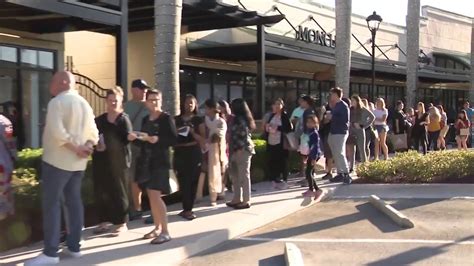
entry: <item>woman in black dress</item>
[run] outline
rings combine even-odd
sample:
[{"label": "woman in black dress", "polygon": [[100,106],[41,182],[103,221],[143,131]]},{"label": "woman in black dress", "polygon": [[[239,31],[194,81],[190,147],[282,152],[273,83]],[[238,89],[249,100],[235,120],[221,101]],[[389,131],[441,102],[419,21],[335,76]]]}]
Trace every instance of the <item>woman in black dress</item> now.
[{"label": "woman in black dress", "polygon": [[96,233],[104,233],[110,230],[108,223],[111,223],[116,226],[113,233],[118,234],[127,230],[128,212],[129,205],[128,192],[128,181],[127,172],[130,165],[131,156],[129,142],[135,138],[132,133],[132,127],[128,115],[124,113],[122,108],[123,92],[119,87],[108,91],[107,92],[106,102],[108,111],[95,119],[100,135],[100,141],[93,155],[94,194],[96,203],[98,208],[98,214],[100,222],[99,226],[93,231]]},{"label": "woman in black dress", "polygon": [[182,197],[183,211],[178,215],[185,219],[192,220],[196,218],[192,210],[194,204],[199,178],[201,171],[202,158],[201,143],[205,142],[205,126],[203,118],[197,115],[197,99],[192,95],[188,94],[185,98],[182,108],[181,114],[175,118],[176,127],[178,130],[178,138],[174,150],[174,168],[176,172]]},{"label": "woman in black dress", "polygon": [[425,108],[424,103],[420,102],[417,105],[417,109],[415,117],[415,122],[412,129],[412,136],[414,148],[417,152],[419,149],[420,144],[422,146],[423,154],[427,153],[428,140],[427,139],[427,128],[426,128],[429,122],[429,118],[428,114],[425,110]]},{"label": "woman in black dress", "polygon": [[[169,194],[171,189],[169,181],[171,164],[170,159],[170,147],[176,144],[177,138],[176,128],[172,118],[170,115],[162,111],[162,93],[157,90],[153,89],[147,91],[146,100],[146,106],[149,110],[150,114],[143,119],[142,130],[137,137],[142,140],[141,153],[137,163],[138,165],[137,181],[142,187],[146,188],[148,196],[155,227],[152,231],[144,236],[145,239],[153,239],[150,244],[161,244],[171,240],[168,230],[167,211],[166,205],[162,199],[163,195]],[[158,232],[161,226],[161,233]]]}]

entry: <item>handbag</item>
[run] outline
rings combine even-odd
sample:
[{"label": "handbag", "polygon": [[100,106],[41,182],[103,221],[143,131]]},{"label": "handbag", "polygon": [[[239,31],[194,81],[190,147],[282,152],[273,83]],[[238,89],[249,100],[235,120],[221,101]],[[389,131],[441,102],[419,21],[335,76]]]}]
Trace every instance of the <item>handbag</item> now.
[{"label": "handbag", "polygon": [[295,133],[294,132],[290,132],[285,134],[284,133],[283,144],[285,150],[294,151],[298,150],[299,144],[298,146],[298,141]]},{"label": "handbag", "polygon": [[403,133],[404,134],[393,134],[389,135],[389,140],[392,144],[394,148],[395,151],[404,150],[408,149],[407,140],[407,134]]},{"label": "handbag", "polygon": [[460,131],[460,135],[463,136],[469,136],[470,134],[470,129],[468,128],[461,128]]}]

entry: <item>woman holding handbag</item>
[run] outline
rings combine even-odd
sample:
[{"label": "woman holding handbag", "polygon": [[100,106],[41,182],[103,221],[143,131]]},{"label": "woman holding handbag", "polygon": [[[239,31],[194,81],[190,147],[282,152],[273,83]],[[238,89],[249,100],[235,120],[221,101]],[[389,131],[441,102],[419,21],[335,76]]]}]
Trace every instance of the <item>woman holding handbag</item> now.
[{"label": "woman holding handbag", "polygon": [[288,160],[289,152],[284,146],[286,134],[292,131],[292,126],[288,115],[284,110],[284,102],[280,97],[273,102],[272,109],[272,113],[264,125],[265,130],[264,135],[267,142],[267,147],[266,147],[269,169],[271,179],[274,189],[284,189],[288,187],[286,183],[289,172],[288,167]]},{"label": "woman holding handbag", "polygon": [[470,137],[470,133],[469,131],[471,126],[470,122],[467,118],[467,114],[465,110],[460,110],[458,113],[458,117],[455,124],[456,132],[456,139],[458,146],[458,150],[463,150],[461,149],[467,150],[467,140],[469,135]]}]

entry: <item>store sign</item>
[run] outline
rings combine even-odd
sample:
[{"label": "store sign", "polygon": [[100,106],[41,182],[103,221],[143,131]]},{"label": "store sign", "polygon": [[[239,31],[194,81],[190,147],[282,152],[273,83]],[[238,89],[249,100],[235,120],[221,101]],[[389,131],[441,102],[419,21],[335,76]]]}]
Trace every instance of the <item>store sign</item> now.
[{"label": "store sign", "polygon": [[308,43],[313,43],[319,45],[328,47],[335,48],[336,44],[335,36],[329,33],[320,32],[320,31],[312,29],[310,29],[307,27],[298,26],[298,31],[296,31],[296,37],[295,39],[300,41],[304,41]]}]

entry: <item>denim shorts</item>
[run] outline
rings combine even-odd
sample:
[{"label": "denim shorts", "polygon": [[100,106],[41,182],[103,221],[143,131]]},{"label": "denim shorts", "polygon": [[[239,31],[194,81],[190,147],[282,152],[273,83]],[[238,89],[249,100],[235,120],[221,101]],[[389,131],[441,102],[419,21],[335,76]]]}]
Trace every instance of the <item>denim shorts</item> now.
[{"label": "denim shorts", "polygon": [[375,128],[379,134],[385,132],[386,134],[389,130],[389,129],[387,125],[375,125],[374,124]]}]

